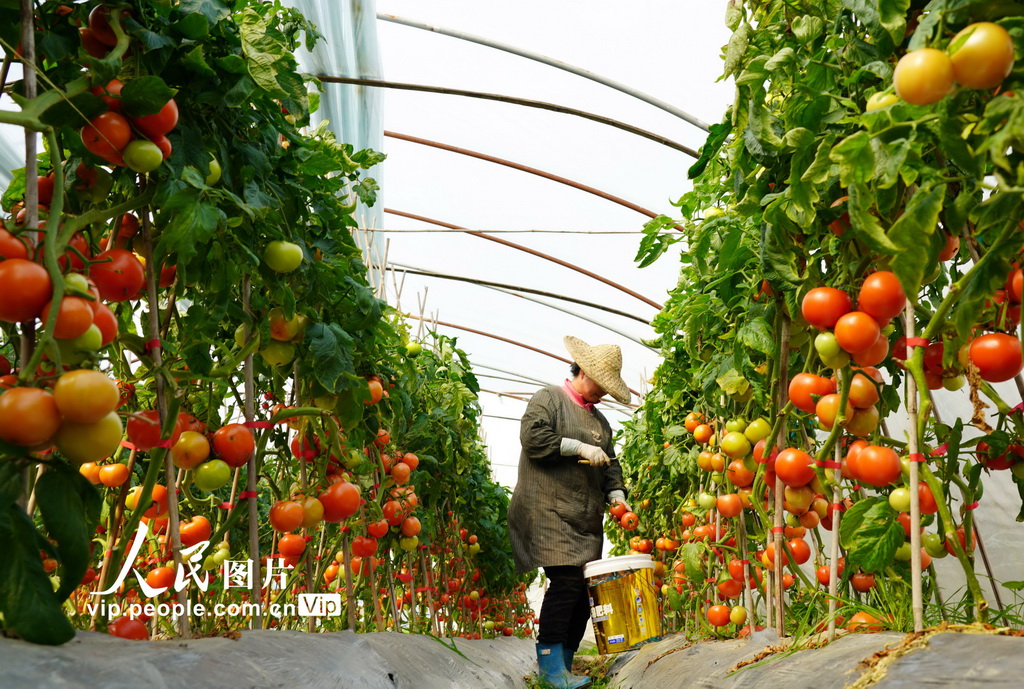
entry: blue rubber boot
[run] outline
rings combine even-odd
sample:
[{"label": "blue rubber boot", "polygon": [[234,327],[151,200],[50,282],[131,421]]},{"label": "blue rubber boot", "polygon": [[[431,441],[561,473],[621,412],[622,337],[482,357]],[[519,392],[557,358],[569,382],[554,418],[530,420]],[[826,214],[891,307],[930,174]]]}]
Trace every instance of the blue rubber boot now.
[{"label": "blue rubber boot", "polygon": [[575,651],[567,648],[563,644],[563,655],[565,667],[567,671],[571,674]]},{"label": "blue rubber boot", "polygon": [[544,644],[538,643],[536,647],[541,679],[557,689],[581,689],[590,685],[590,678],[571,675],[567,670],[565,664],[565,654],[562,644]]}]

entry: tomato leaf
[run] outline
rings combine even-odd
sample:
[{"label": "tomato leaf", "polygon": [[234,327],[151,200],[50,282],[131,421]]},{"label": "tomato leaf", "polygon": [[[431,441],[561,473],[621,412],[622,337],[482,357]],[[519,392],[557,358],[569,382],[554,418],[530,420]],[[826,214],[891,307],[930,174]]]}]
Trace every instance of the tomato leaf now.
[{"label": "tomato leaf", "polygon": [[808,15],[802,15],[793,19],[791,23],[791,27],[795,38],[802,43],[808,43],[819,37],[822,33],[824,29],[824,21],[819,17]]},{"label": "tomato leaf", "polygon": [[771,325],[762,317],[757,317],[746,321],[741,325],[737,334],[737,341],[750,348],[771,357],[775,349]]},{"label": "tomato leaf", "polygon": [[724,60],[725,62],[722,78],[727,77],[737,71],[741,63],[742,58],[746,51],[751,28],[749,24],[744,21],[739,26],[732,34],[726,47]]},{"label": "tomato leaf", "polygon": [[704,543],[686,543],[680,549],[680,557],[684,563],[684,573],[686,577],[692,581],[698,581],[704,578],[703,560],[706,550]]},{"label": "tomato leaf", "polygon": [[857,183],[867,183],[875,176],[875,159],[870,137],[867,132],[859,131],[836,144],[832,149],[830,155],[831,160],[839,165],[840,182],[845,188]]},{"label": "tomato leaf", "polygon": [[89,545],[100,516],[102,503],[99,493],[80,473],[60,464],[55,464],[37,480],[35,491],[39,509],[50,538],[56,542],[61,568],[61,584],[56,593],[58,600],[63,601],[79,586],[89,564]]},{"label": "tomato leaf", "polygon": [[140,117],[157,113],[173,98],[177,91],[167,85],[161,77],[155,76],[143,76],[127,81],[121,91],[122,110],[127,117]]},{"label": "tomato leaf", "polygon": [[175,31],[185,38],[191,40],[198,40],[205,37],[209,34],[210,26],[210,19],[200,12],[191,12],[186,14],[180,19],[171,24],[171,29]]},{"label": "tomato leaf", "polygon": [[868,203],[874,196],[868,186],[862,183],[854,183],[848,189],[849,196],[848,209],[850,216],[852,230],[867,244],[875,251],[892,254],[899,252],[900,248],[889,239],[881,225],[877,216],[872,213]]},{"label": "tomato leaf", "polygon": [[[21,475],[16,465],[9,463],[0,468],[0,542],[5,543],[5,555],[0,560],[0,610],[4,617],[4,626],[25,640],[34,643],[56,645],[64,643],[74,637],[75,631],[64,613],[40,560],[40,549],[47,542],[37,531],[32,521],[17,502],[20,493]],[[81,518],[77,515],[73,515],[72,522]]]},{"label": "tomato leaf", "polygon": [[180,0],[178,7],[179,12],[183,14],[198,13],[204,16],[211,25],[215,25],[230,16],[230,9],[223,3],[219,0]]},{"label": "tomato leaf", "polygon": [[793,244],[782,228],[775,224],[765,223],[763,230],[764,234],[760,246],[761,254],[760,259],[765,278],[773,284],[784,284],[790,287],[799,286],[803,281],[797,268],[796,255]]},{"label": "tomato leaf", "polygon": [[841,544],[847,551],[846,562],[848,568],[859,568],[870,573],[882,571],[891,564],[895,551],[906,540],[902,527],[896,519],[896,513],[889,505],[886,498],[881,496],[861,500],[853,505],[842,517],[840,527]]},{"label": "tomato leaf", "polygon": [[345,374],[355,374],[354,364],[352,356],[355,340],[338,324],[315,323],[309,326],[306,331],[304,341],[309,343],[309,350],[312,357],[312,368],[318,380],[329,394],[336,394],[348,388],[351,381]]},{"label": "tomato leaf", "polygon": [[78,95],[68,100],[62,100],[46,110],[39,119],[44,123],[54,126],[70,124],[77,126],[82,126],[88,121],[107,111],[106,103],[101,99],[87,92]]},{"label": "tomato leaf", "polygon": [[910,6],[910,0],[877,0],[880,23],[887,31],[895,44],[902,42],[906,29],[906,20],[907,12]]},{"label": "tomato leaf", "polygon": [[925,276],[933,267],[938,258],[938,254],[944,244],[944,238],[938,236],[935,231],[945,197],[945,186],[941,184],[933,184],[918,189],[907,203],[905,211],[895,222],[889,233],[890,239],[904,250],[897,253],[892,262],[892,268],[907,295],[918,295]]}]

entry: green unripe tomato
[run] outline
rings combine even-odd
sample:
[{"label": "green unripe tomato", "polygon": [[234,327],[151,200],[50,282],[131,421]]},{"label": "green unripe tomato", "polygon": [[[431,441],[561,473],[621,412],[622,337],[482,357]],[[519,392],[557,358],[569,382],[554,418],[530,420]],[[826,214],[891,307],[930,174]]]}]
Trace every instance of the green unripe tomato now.
[{"label": "green unripe tomato", "polygon": [[[246,324],[241,324],[235,329],[234,338],[237,346],[244,347],[247,342],[245,335]],[[251,336],[259,340],[259,333],[256,329],[251,329]]]},{"label": "green unripe tomato", "polygon": [[405,352],[408,357],[413,358],[417,357],[422,351],[422,346],[420,342],[414,340],[409,342],[405,346]]},{"label": "green unripe tomato", "polygon": [[966,378],[962,375],[942,379],[943,388],[950,391],[955,391],[960,389],[966,384]]},{"label": "green unripe tomato", "polygon": [[841,351],[834,357],[821,357],[822,361],[827,367],[836,370],[844,367],[849,364],[851,359],[849,354],[845,351]]},{"label": "green unripe tomato", "polygon": [[746,420],[742,417],[737,417],[726,422],[726,429],[730,432],[742,433],[747,426]]},{"label": "green unripe tomato", "polygon": [[102,333],[97,325],[91,324],[85,333],[69,341],[72,350],[76,352],[96,352],[102,347]]},{"label": "green unripe tomato", "polygon": [[296,349],[294,343],[273,340],[260,350],[260,354],[267,363],[272,366],[281,366],[289,364],[295,358]]},{"label": "green unripe tomato", "polygon": [[823,361],[828,358],[832,358],[838,356],[842,350],[834,333],[830,332],[821,332],[815,337],[814,344],[816,350]]},{"label": "green unripe tomato", "polygon": [[715,496],[705,492],[701,492],[698,497],[697,502],[700,507],[706,509],[710,509],[716,506],[717,502],[717,498]]},{"label": "green unripe tomato", "polygon": [[196,486],[202,490],[210,492],[219,488],[226,484],[231,479],[231,469],[227,463],[219,459],[213,459],[200,464],[193,472],[192,479]]},{"label": "green unripe tomato", "polygon": [[899,487],[892,490],[889,496],[888,501],[891,507],[898,512],[909,512],[911,504],[911,494],[909,489],[905,487]]},{"label": "green unripe tomato", "polygon": [[743,433],[751,443],[755,443],[767,437],[771,431],[771,426],[763,417],[759,417],[749,423]]},{"label": "green unripe tomato", "polygon": [[267,246],[264,253],[264,261],[269,268],[280,273],[288,273],[297,269],[302,263],[304,258],[302,249],[298,244],[276,240],[270,242]]},{"label": "green unripe tomato", "polygon": [[893,93],[878,92],[871,95],[868,99],[866,104],[865,111],[869,112],[893,105],[899,101],[899,98]]},{"label": "green unripe tomato", "polygon": [[222,168],[216,157],[211,154],[209,165],[209,171],[205,179],[205,184],[208,186],[212,186],[218,182],[221,178],[222,172]]},{"label": "green unripe tomato", "polygon": [[158,168],[163,163],[163,153],[157,144],[144,139],[135,139],[128,143],[122,153],[125,164],[134,171],[140,173],[148,173]]},{"label": "green unripe tomato", "polygon": [[934,558],[940,558],[948,555],[943,539],[936,533],[928,533],[922,534],[922,544],[928,554]]},{"label": "green unripe tomato", "polygon": [[893,558],[898,561],[909,561],[911,558],[911,546],[909,542],[904,542],[896,551]]}]

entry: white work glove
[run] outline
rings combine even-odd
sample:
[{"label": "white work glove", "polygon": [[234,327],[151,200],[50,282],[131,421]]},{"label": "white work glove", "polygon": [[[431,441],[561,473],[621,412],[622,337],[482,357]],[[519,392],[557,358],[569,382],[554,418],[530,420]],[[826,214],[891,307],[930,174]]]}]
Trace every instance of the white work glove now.
[{"label": "white work glove", "polygon": [[610,459],[606,453],[600,448],[596,446],[584,443],[581,441],[569,438],[562,438],[560,446],[560,454],[564,456],[578,456],[587,460],[591,466],[603,467],[609,465]]},{"label": "white work glove", "polygon": [[625,493],[621,490],[613,490],[608,495],[608,501],[610,505],[620,501],[625,507],[627,512],[631,512],[632,510],[625,499]]}]

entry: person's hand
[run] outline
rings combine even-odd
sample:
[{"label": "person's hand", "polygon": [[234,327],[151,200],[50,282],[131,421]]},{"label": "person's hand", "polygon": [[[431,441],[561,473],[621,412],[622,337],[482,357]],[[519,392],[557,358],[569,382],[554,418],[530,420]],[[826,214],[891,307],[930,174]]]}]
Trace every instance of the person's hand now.
[{"label": "person's hand", "polygon": [[633,511],[626,501],[624,492],[620,490],[615,490],[610,492],[608,498],[610,503],[621,503],[627,512]]},{"label": "person's hand", "polygon": [[603,449],[597,446],[581,443],[577,454],[582,458],[587,460],[591,466],[603,467],[609,465],[610,459]]}]

